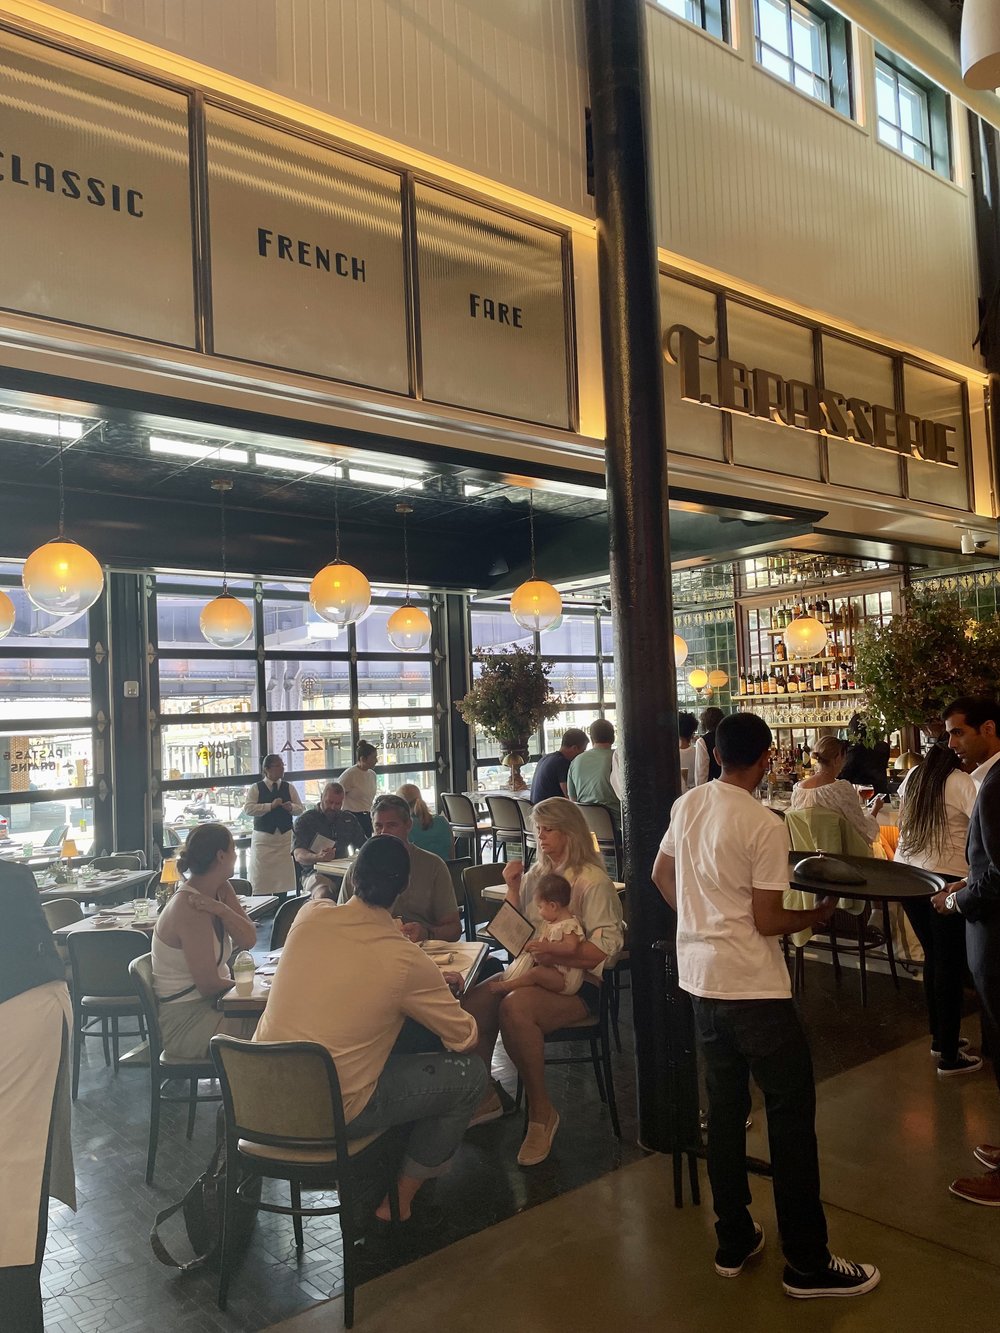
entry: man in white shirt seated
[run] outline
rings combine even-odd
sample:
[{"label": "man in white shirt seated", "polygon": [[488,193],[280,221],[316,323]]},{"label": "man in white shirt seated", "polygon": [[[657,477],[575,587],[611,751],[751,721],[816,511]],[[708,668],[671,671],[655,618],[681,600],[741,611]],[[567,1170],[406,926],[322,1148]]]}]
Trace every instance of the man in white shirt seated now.
[{"label": "man in white shirt seated", "polygon": [[690,790],[677,800],[654,866],[653,879],[664,900],[678,913],[676,941],[680,987],[691,995],[706,1077],[709,1105],[708,1166],[717,1220],[716,1273],[736,1278],[748,1260],[764,1248],[764,1232],[747,1211],[751,1200],[746,1163],[745,1126],[751,1103],[749,1085],[751,1075],[765,1096],[779,1233],[785,1260],[784,1293],[797,1298],[862,1295],[880,1281],[878,1269],[830,1256],[821,1197],[815,1126],[815,1087],[809,1046],[791,997],[789,977],[779,944],[780,936],[829,921],[837,900],[824,897],[812,911],[790,911],[782,900],[788,885],[788,838],[783,823],[751,795],[768,769],[772,739],[769,727],[756,714],[740,713],[723,718],[716,729],[714,750],[721,767],[721,778]]},{"label": "man in white shirt seated", "polygon": [[[364,845],[354,865],[354,897],[341,907],[326,899],[314,899],[299,912],[285,943],[265,1010],[254,1038],[258,1041],[315,1041],[326,1047],[333,1057],[341,1087],[348,1138],[361,1138],[399,1124],[412,1125],[398,1184],[401,1221],[409,1219],[413,1198],[424,1182],[445,1172],[488,1085],[484,1064],[473,1051],[479,1036],[475,1020],[460,1007],[438,965],[404,935],[390,913],[409,880],[410,866],[405,847],[397,838],[377,836]],[[407,1017],[439,1038],[445,1049],[404,1055],[393,1050]],[[388,1197],[375,1210],[378,1220],[390,1221]]]}]

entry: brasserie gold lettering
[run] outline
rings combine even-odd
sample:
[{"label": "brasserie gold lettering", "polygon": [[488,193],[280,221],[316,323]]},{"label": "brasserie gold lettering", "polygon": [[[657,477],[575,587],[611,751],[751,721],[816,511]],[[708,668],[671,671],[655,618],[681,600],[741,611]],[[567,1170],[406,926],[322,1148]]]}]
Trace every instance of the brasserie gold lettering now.
[{"label": "brasserie gold lettering", "polygon": [[71,200],[81,200],[90,205],[137,218],[143,218],[143,195],[141,191],[69,168],[58,168],[44,161],[27,161],[19,154],[0,151],[0,182],[34,189]]},{"label": "brasserie gold lettering", "polygon": [[679,323],[667,329],[661,341],[665,358],[678,367],[681,398],[726,411],[773,421],[790,428],[819,433],[950,467],[957,467],[951,435],[956,431],[952,426],[857,397],[847,397],[836,390],[785,377],[771,370],[750,366],[729,357],[719,357],[712,392],[703,387],[700,349],[714,344],[715,340]]}]

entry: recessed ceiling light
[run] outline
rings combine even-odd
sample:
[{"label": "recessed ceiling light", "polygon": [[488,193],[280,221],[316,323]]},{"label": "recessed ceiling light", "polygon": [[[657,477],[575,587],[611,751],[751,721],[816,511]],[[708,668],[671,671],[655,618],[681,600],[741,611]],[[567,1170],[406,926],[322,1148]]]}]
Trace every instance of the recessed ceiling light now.
[{"label": "recessed ceiling light", "polygon": [[254,456],[256,465],[300,475],[312,475],[322,473],[332,478],[338,477],[342,471],[338,464],[299,459],[291,456],[255,451]]},{"label": "recessed ceiling light", "polygon": [[477,495],[483,492],[487,489],[486,485],[466,483],[463,486],[463,494],[468,497]]},{"label": "recessed ceiling light", "polygon": [[248,464],[249,456],[247,451],[225,446],[212,446],[151,436],[149,440],[150,451],[154,453],[183,458],[202,459],[239,464]]},{"label": "recessed ceiling light", "polygon": [[83,423],[48,417],[40,417],[0,411],[0,429],[36,435],[67,439],[80,439],[84,432]]},{"label": "recessed ceiling light", "polygon": [[412,476],[372,472],[351,467],[349,471],[349,480],[362,482],[389,489],[423,489],[423,483]]}]

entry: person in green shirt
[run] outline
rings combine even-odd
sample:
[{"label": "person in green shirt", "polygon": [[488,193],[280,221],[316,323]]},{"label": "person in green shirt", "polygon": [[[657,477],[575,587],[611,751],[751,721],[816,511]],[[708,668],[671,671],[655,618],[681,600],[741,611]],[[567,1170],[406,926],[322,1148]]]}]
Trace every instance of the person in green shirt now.
[{"label": "person in green shirt", "polygon": [[621,803],[611,783],[611,773],[615,732],[613,724],[605,719],[596,719],[589,728],[591,748],[576,757],[569,767],[567,785],[569,798],[579,804],[599,804],[608,808],[617,827],[621,827]]}]

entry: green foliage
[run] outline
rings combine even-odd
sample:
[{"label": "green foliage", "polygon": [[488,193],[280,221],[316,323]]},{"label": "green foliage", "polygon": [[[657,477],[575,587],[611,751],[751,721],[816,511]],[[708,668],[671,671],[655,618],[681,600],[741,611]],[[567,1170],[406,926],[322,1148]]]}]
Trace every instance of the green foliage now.
[{"label": "green foliage", "polygon": [[481,664],[481,673],[473,686],[457,706],[466,723],[479,726],[494,736],[503,748],[524,744],[544,720],[557,716],[564,702],[553,694],[548,676],[553,660],[540,658],[526,649],[516,648],[510,651],[493,653]]},{"label": "green foliage", "polygon": [[940,714],[950,701],[962,694],[995,694],[1000,683],[1000,624],[995,617],[981,621],[973,620],[955,596],[909,592],[904,613],[882,625],[864,626],[857,644],[857,680],[863,691],[867,726],[888,732],[907,726],[919,726]]}]

